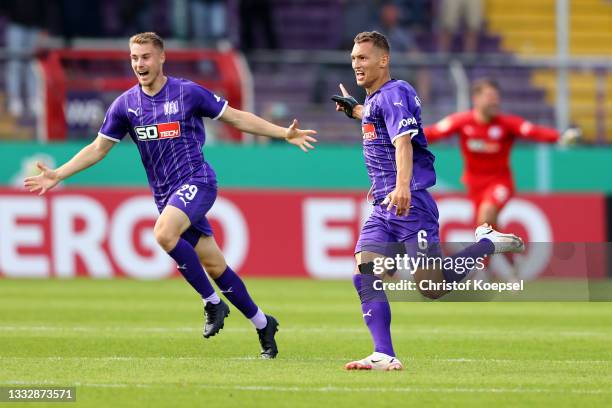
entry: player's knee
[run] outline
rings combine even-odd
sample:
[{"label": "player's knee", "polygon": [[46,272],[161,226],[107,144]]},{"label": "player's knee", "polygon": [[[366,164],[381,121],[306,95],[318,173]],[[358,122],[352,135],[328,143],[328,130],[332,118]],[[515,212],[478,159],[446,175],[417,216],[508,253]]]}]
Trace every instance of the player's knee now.
[{"label": "player's knee", "polygon": [[176,245],[179,239],[179,235],[175,233],[172,229],[167,227],[164,223],[156,223],[154,230],[154,235],[156,240],[161,247],[167,252],[171,251]]},{"label": "player's knee", "polygon": [[225,270],[227,265],[222,255],[221,257],[210,257],[200,258],[200,262],[208,274],[211,278],[216,279],[222,275]]}]

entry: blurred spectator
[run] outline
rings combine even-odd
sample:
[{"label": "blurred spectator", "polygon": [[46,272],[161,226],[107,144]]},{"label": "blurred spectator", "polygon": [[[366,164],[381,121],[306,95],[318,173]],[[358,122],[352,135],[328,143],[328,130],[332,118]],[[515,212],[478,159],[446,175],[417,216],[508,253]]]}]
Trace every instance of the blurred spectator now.
[{"label": "blurred spectator", "polygon": [[343,50],[352,48],[354,37],[359,33],[365,31],[370,31],[376,23],[376,16],[373,10],[376,10],[377,3],[372,0],[340,0],[343,6],[343,29],[344,37],[341,42],[341,48]]},{"label": "blurred spectator", "polygon": [[[240,0],[239,10],[240,20],[240,39],[241,47],[246,53],[256,47],[267,49],[278,49],[278,43],[272,13],[272,8],[270,0]],[[260,39],[264,42],[260,45],[256,39]]]},{"label": "blurred spectator", "polygon": [[[401,11],[397,5],[393,3],[386,3],[381,6],[379,24],[375,29],[388,37],[393,55],[398,56],[400,55],[412,57],[418,57],[420,51],[415,37],[411,31],[405,28],[400,25]],[[428,100],[430,93],[430,77],[426,69],[404,69],[395,67],[394,72],[399,72],[398,79],[403,79],[414,84],[420,96],[423,100]]]},{"label": "blurred spectator", "polygon": [[400,10],[398,6],[392,3],[386,3],[382,5],[380,12],[380,20],[376,26],[376,30],[385,35],[390,43],[394,51],[401,53],[409,53],[418,51],[416,40],[411,31],[405,28],[400,25]]},{"label": "blurred spectator", "polygon": [[402,18],[402,22],[414,32],[431,32],[432,26],[432,0],[395,0],[394,3],[404,11]]},{"label": "blurred spectator", "polygon": [[208,46],[213,45],[217,45],[219,41],[227,38],[227,9],[226,2],[222,0],[190,0],[190,15],[193,39],[200,43]]},{"label": "blurred spectator", "polygon": [[[100,4],[101,0],[90,0],[86,1],[78,0],[61,0],[61,20],[62,34],[69,44],[75,37],[99,37],[103,36],[102,23],[102,14]],[[134,7],[133,3],[131,6]]]},{"label": "blurred spectator", "polygon": [[163,35],[164,31],[159,25],[151,23],[154,18],[152,8],[148,6],[149,2],[146,0],[131,0],[129,1],[124,1],[119,3],[119,8],[118,13],[122,26],[127,28],[123,35],[131,35],[138,32],[151,31],[151,30]]},{"label": "blurred spectator", "polygon": [[178,39],[187,40],[189,35],[189,11],[191,0],[171,0],[170,4],[172,37]]},{"label": "blurred spectator", "polygon": [[[33,65],[32,58],[41,41],[48,23],[47,0],[31,0],[27,2],[18,0],[1,0],[0,9],[9,20],[6,30],[6,45],[9,55],[9,59],[6,71],[6,81],[8,105],[8,110],[11,115],[18,117],[26,113],[26,105],[30,114],[35,115],[40,111],[41,103],[37,92],[38,84]],[[24,101],[23,89],[24,85],[26,97]]]},{"label": "blurred spectator", "polygon": [[149,31],[154,27],[155,31],[161,33],[163,31],[157,22],[152,22],[153,15],[151,11],[152,7],[146,7],[150,3],[146,0],[106,0],[100,4],[100,12],[102,17],[101,26],[101,36],[106,37],[117,37],[130,36],[137,32]]},{"label": "blurred spectator", "polygon": [[465,22],[467,31],[464,36],[463,52],[474,53],[477,51],[479,32],[481,28],[483,17],[483,5],[482,0],[442,0],[440,12],[442,31],[439,40],[439,49],[442,53],[451,51],[451,47],[454,34],[458,31],[462,18]]}]

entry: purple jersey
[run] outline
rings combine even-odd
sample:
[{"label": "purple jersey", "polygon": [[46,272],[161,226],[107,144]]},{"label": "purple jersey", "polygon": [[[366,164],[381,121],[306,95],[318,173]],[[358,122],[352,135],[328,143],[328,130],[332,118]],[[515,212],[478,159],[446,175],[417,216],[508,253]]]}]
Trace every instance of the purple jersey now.
[{"label": "purple jersey", "polygon": [[410,185],[410,191],[427,189],[435,184],[434,156],[427,148],[427,142],[422,127],[420,101],[413,87],[403,80],[390,80],[375,92],[367,96],[364,104],[362,121],[363,143],[363,149],[367,171],[372,185],[372,193],[375,204],[379,204],[395,187],[397,170],[396,166],[394,141],[400,137],[411,137],[413,149],[413,170]]},{"label": "purple jersey", "polygon": [[227,107],[227,101],[193,82],[183,79],[167,77],[167,82],[155,96],[146,95],[137,84],[118,97],[109,107],[98,135],[119,143],[127,132],[137,146],[147,174],[148,180],[158,207],[163,207],[172,193],[183,184],[191,180],[216,187],[216,176],[212,168],[204,159],[202,148],[205,142],[205,131],[202,117],[218,119]]}]

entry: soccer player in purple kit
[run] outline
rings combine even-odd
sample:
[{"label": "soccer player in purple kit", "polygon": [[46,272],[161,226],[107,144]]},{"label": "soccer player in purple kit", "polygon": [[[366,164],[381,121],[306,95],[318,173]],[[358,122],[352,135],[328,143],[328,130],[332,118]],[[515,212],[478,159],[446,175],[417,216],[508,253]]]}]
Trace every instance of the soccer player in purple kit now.
[{"label": "soccer player in purple kit", "polygon": [[216,199],[217,185],[215,173],[203,157],[202,148],[205,142],[205,132],[202,117],[218,119],[245,132],[286,140],[306,151],[313,148],[315,131],[297,129],[297,119],[286,129],[264,120],[253,114],[229,107],[227,101],[191,81],[164,75],[163,68],[165,57],[163,40],[154,32],[135,34],[129,41],[131,64],[138,81],[136,85],[118,97],[108,109],[97,138],[66,163],[54,170],[41,163],[37,164],[42,174],[24,179],[24,186],[31,192],[40,190],[42,195],[61,181],[98,162],[128,133],[138,148],[160,215],[154,227],[154,235],[159,245],[177,262],[179,271],[203,299],[205,312],[204,338],[213,336],[224,327],[224,320],[229,313],[229,306],[219,298],[208,279],[206,273],[213,279],[225,297],[253,323],[258,334],[262,358],[275,358],[278,352],[275,336],[279,325],[274,317],[264,314],[251,298],[242,280],[226,263],[223,255],[216,243],[206,215]]},{"label": "soccer player in purple kit", "polygon": [[[417,248],[424,249],[421,245],[429,246],[426,252],[428,256],[439,258],[438,210],[435,202],[427,189],[435,184],[434,156],[427,148],[427,143],[421,124],[421,103],[413,87],[404,81],[392,79],[389,72],[390,46],[385,36],[375,31],[359,33],[355,38],[351,58],[357,85],[365,88],[367,96],[362,106],[340,85],[342,95],[333,96],[337,111],[343,111],[351,118],[361,120],[365,163],[372,186],[370,193],[374,209],[362,228],[355,250],[357,267],[352,280],[360,298],[363,317],[373,339],[374,353],[360,360],[350,362],[345,365],[346,370],[400,370],[404,367],[395,354],[390,333],[391,313],[389,302],[379,283],[383,276],[376,271],[375,260],[385,257],[390,243],[401,243],[408,256],[416,256]],[[523,251],[524,245],[520,238],[511,234],[501,234],[484,223],[475,230],[476,243],[455,254],[451,258],[478,258],[495,253]],[[464,268],[455,270],[452,263],[442,262],[432,268],[413,271],[417,287],[425,297],[436,299],[447,293],[449,289],[426,289],[422,289],[421,282],[444,283],[460,282],[467,274]]]}]

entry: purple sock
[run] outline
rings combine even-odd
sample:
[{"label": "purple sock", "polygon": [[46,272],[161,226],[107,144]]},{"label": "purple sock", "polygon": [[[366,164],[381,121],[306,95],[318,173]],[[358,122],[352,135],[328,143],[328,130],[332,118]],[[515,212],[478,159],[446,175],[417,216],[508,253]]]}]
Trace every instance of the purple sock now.
[{"label": "purple sock", "polygon": [[[495,249],[494,244],[488,238],[484,238],[480,241],[473,244],[448,258],[470,258],[474,259],[488,255],[493,254]],[[468,274],[470,270],[459,273],[452,268],[444,268],[443,272],[446,282],[459,282],[465,278]],[[454,261],[452,265],[456,265]]]},{"label": "purple sock", "polygon": [[202,298],[207,298],[215,293],[213,288],[201,264],[197,254],[192,246],[187,241],[180,237],[175,248],[167,253],[178,263],[178,269],[191,286],[200,294]]},{"label": "purple sock", "polygon": [[392,344],[390,328],[391,320],[391,312],[389,302],[383,290],[378,291],[374,289],[372,285],[375,280],[381,280],[377,276],[366,274],[357,274],[353,276],[353,283],[360,297],[363,317],[366,324],[371,334],[376,352],[380,352],[391,356],[395,356],[394,350]]},{"label": "purple sock", "polygon": [[246,318],[250,319],[256,315],[258,308],[250,296],[241,278],[228,266],[219,278],[215,279],[215,282],[221,291],[232,304],[243,313]]}]

